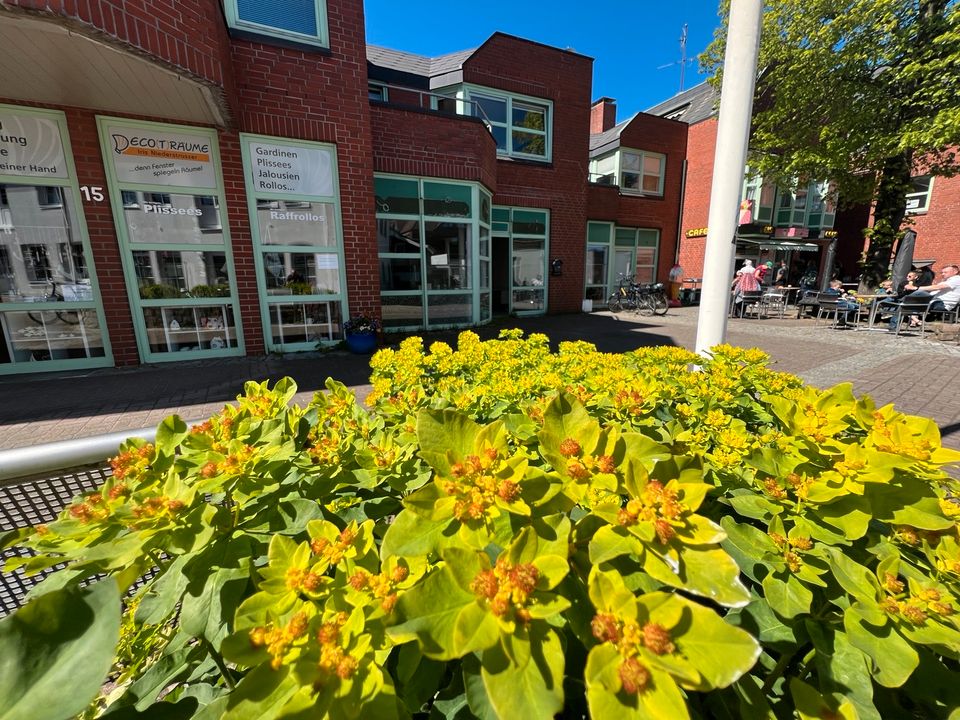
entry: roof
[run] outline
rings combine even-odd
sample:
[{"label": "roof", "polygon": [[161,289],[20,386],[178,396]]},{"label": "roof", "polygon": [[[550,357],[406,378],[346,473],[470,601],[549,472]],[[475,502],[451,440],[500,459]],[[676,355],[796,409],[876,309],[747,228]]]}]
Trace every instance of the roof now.
[{"label": "roof", "polygon": [[636,114],[629,118],[600,133],[590,135],[589,146],[590,156],[594,157],[619,147],[619,139],[622,132],[636,116]]},{"label": "roof", "polygon": [[681,92],[669,99],[648,109],[645,113],[664,117],[668,117],[688,124],[694,124],[712,117],[716,114],[717,92],[709,83],[703,82],[687,90]]},{"label": "roof", "polygon": [[462,65],[476,50],[475,48],[442,55],[433,58],[373,45],[367,45],[366,51],[367,59],[371,64],[381,67],[429,78],[461,69]]}]

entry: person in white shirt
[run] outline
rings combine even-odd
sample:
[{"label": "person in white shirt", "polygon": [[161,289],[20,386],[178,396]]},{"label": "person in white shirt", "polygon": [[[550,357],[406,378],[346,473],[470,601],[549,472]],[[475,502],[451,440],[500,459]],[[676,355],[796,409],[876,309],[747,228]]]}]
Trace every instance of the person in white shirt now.
[{"label": "person in white shirt", "polygon": [[943,267],[940,272],[942,278],[941,282],[919,287],[916,294],[923,293],[931,293],[934,299],[930,307],[930,311],[951,311],[960,303],[960,269],[955,263]]}]

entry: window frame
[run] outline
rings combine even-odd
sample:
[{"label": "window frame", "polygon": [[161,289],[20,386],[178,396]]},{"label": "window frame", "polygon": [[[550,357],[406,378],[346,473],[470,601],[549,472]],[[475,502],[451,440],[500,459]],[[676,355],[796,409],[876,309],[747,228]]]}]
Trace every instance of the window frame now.
[{"label": "window frame", "polygon": [[327,13],[326,0],[314,0],[317,35],[309,35],[297,32],[264,25],[240,18],[237,0],[224,0],[223,6],[229,28],[242,32],[273,37],[283,40],[329,49],[329,26]]},{"label": "window frame", "polygon": [[[384,83],[373,81],[368,81],[368,100],[376,102],[389,102],[389,97],[388,86]],[[378,93],[379,97],[374,97],[374,92]]]},{"label": "window frame", "polygon": [[[621,192],[625,194],[648,197],[664,197],[664,191],[667,161],[667,156],[661,153],[633,148],[621,147],[617,153],[617,173],[616,178]],[[643,189],[643,180],[645,176],[644,167],[646,157],[657,157],[660,161],[660,172],[658,176],[658,191],[647,191]],[[639,160],[639,171],[624,170],[624,157],[628,154],[637,156]],[[637,189],[624,187],[623,176],[625,172],[637,175],[641,184]]]},{"label": "window frame", "polygon": [[[465,102],[464,113],[479,118],[492,127],[503,127],[506,133],[506,149],[497,148],[498,158],[506,157],[545,163],[552,163],[552,146],[554,103],[548,99],[507,92],[476,85],[464,84],[460,92],[461,98]],[[545,129],[542,131],[513,124],[513,102],[520,104],[544,109]],[[505,102],[505,122],[491,121],[475,113],[473,104],[478,97]],[[513,151],[513,135],[515,131],[544,137],[545,151],[543,155]]]},{"label": "window frame", "polygon": [[928,181],[926,192],[910,192],[905,194],[905,200],[907,205],[909,205],[911,198],[922,198],[923,202],[916,208],[906,208],[906,214],[924,214],[929,211],[931,202],[935,176],[927,174],[911,177],[911,183],[916,180],[926,177]]}]

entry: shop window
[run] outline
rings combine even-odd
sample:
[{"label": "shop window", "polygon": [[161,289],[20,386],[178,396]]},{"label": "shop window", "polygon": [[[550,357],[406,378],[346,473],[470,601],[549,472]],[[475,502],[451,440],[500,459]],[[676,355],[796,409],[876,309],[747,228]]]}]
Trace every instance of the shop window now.
[{"label": "shop window", "polygon": [[931,193],[933,184],[933,178],[929,175],[924,175],[911,178],[910,185],[910,190],[906,196],[906,211],[909,213],[920,213],[925,212],[929,209]]},{"label": "shop window", "polygon": [[622,150],[620,160],[620,186],[623,191],[631,193],[662,196],[666,156],[660,154],[641,151]]},{"label": "shop window", "polygon": [[328,33],[325,0],[273,0],[267,3],[260,0],[225,0],[224,5],[229,27],[240,34],[247,33],[271,36],[286,40],[328,47]]},{"label": "shop window", "polygon": [[468,90],[468,98],[472,105],[472,114],[484,120],[488,125],[497,145],[498,153],[506,156],[549,161],[551,152],[550,147],[552,104],[534,99],[500,94],[485,88],[477,91]]}]

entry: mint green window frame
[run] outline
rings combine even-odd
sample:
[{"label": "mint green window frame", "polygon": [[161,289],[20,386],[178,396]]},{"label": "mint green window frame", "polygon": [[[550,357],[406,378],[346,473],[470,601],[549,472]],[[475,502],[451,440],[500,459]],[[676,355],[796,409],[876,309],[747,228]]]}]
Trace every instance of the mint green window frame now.
[{"label": "mint green window frame", "polygon": [[[245,354],[243,327],[237,291],[237,279],[232,249],[217,132],[207,128],[167,123],[135,121],[107,116],[97,116],[98,130],[115,226],[121,250],[121,259],[139,354],[143,362],[171,362],[206,358],[240,356]],[[207,137],[216,180],[216,188],[148,184],[118,181],[111,155],[112,143],[107,126],[116,126],[186,132]],[[215,197],[220,211],[222,243],[195,243],[185,244],[169,243],[131,242],[124,209],[123,191]],[[225,297],[141,299],[133,252],[152,250],[179,252],[207,252],[224,254],[229,275],[230,295]],[[184,311],[206,309],[223,317],[228,309],[232,312],[235,347],[196,349],[188,353],[175,351],[155,352],[150,349],[150,334],[144,318],[144,310],[157,308],[165,320],[168,307]],[[212,344],[205,336],[228,337],[229,333],[198,332],[203,329],[198,327],[196,337]],[[165,325],[164,339],[171,345]]]},{"label": "mint green window frame", "polygon": [[[342,321],[349,316],[343,245],[343,237],[336,146],[332,144],[244,133],[240,133],[241,149],[252,238],[262,327],[267,351],[288,352],[316,350],[318,345],[334,345],[343,338]],[[333,181],[333,195],[304,195],[256,191],[250,185],[251,168],[250,143],[260,142],[311,149],[325,149],[330,152]],[[315,246],[272,244],[262,244],[257,200],[269,201],[323,203],[333,205],[333,213],[335,242],[333,246]],[[311,293],[286,296],[269,294],[263,256],[267,253],[311,253],[337,257],[339,293]],[[315,339],[298,342],[274,342],[273,324],[274,318],[282,318],[280,306],[298,304],[326,307],[326,322],[321,324],[319,316],[312,331],[324,333]],[[310,327],[304,320],[304,328]]]},{"label": "mint green window frame", "polygon": [[[536,316],[545,314],[548,306],[549,288],[549,274],[548,269],[550,226],[550,214],[549,209],[520,207],[495,206],[493,235],[508,240],[510,264],[510,281],[509,312],[518,316]],[[537,242],[542,243],[543,260],[539,272],[541,285],[517,283],[518,250],[524,245],[530,245]],[[517,223],[535,220],[538,216],[543,218],[544,233],[517,232]],[[531,305],[536,303],[535,297],[540,296],[540,306],[531,309]]]},{"label": "mint green window frame", "polygon": [[[82,310],[95,313],[97,325],[100,329],[103,352],[103,356],[54,360],[18,362],[13,358],[13,344],[9,342],[11,362],[0,364],[0,375],[45,372],[113,366],[114,361],[102,305],[102,300],[96,273],[95,261],[90,244],[65,114],[61,111],[29,108],[11,104],[0,104],[0,108],[23,115],[32,115],[55,121],[59,129],[68,174],[68,178],[55,178],[47,176],[28,176],[0,174],[0,184],[55,186],[60,188],[62,193],[69,193],[75,213],[76,226],[73,230],[82,247],[92,293],[92,300],[72,302],[68,304],[58,302],[24,303],[3,301],[0,305],[0,314],[8,312],[61,312]],[[0,342],[7,343],[7,338],[0,335]],[[78,327],[78,331],[85,333],[86,327]]]},{"label": "mint green window frame", "polygon": [[[612,252],[614,224],[609,222],[588,221],[586,245],[584,299],[588,299],[596,303],[605,304],[608,297],[612,291],[610,284],[610,277],[613,272],[613,256]],[[602,257],[602,283],[594,282],[589,273],[590,268]]]},{"label": "mint green window frame", "polygon": [[[620,274],[629,269],[626,274],[640,282],[655,282],[659,258],[660,231],[658,229],[621,227],[609,222],[595,221],[587,221],[587,257],[585,261],[585,270],[590,264],[590,257],[604,256],[606,265],[603,284],[590,281],[590,277],[585,273],[584,299],[588,299],[605,304],[607,299],[619,286]],[[640,270],[650,271],[645,276],[637,277]],[[651,259],[649,252],[641,252],[641,248],[653,250]]]},{"label": "mint green window frame", "polygon": [[761,175],[752,174],[748,166],[744,182],[742,199],[752,201],[752,222],[770,224],[772,221],[776,189],[775,185],[764,181]]},{"label": "mint green window frame", "polygon": [[[498,155],[547,163],[552,162],[552,144],[554,108],[553,102],[547,99],[513,93],[508,93],[478,85],[464,84],[457,89],[456,98],[464,101],[459,112],[482,118],[493,127],[505,130],[505,148],[500,148],[498,143]],[[514,150],[514,132],[544,138],[544,155]],[[479,98],[489,99],[505,103],[505,119],[501,121],[484,118],[473,103]],[[514,110],[522,111],[527,109],[543,110],[544,116],[544,129],[540,129],[514,124]]]},{"label": "mint green window frame", "polygon": [[224,0],[224,9],[227,21],[229,27],[240,31],[275,37],[284,40],[314,45],[324,48],[329,48],[329,32],[327,15],[326,0],[315,0],[316,35],[309,35],[240,19],[236,0]]},{"label": "mint green window frame", "polygon": [[[617,154],[617,171],[618,185],[624,194],[658,197],[663,197],[667,158],[665,154],[630,148],[621,148]],[[646,158],[657,159],[659,163],[659,171],[657,175],[657,190],[645,190],[643,186],[645,177],[654,177],[645,171],[645,162]],[[639,179],[639,187],[629,189],[623,179],[626,173],[637,175]],[[634,156],[638,158],[639,169],[626,169],[624,160],[626,155]]]},{"label": "mint green window frame", "polygon": [[[377,173],[375,177],[375,187],[384,187],[387,182],[394,181],[409,190],[403,197],[408,207],[398,211],[378,195],[376,217],[378,224],[382,221],[414,222],[419,230],[419,250],[407,252],[377,252],[380,263],[395,261],[416,263],[419,268],[419,289],[386,290],[381,287],[381,301],[385,309],[394,301],[401,304],[404,299],[419,300],[421,307],[419,322],[392,323],[388,312],[384,312],[384,330],[399,331],[456,327],[467,327],[488,321],[490,313],[490,290],[488,280],[485,288],[481,284],[481,266],[480,243],[483,233],[490,231],[490,221],[481,222],[482,208],[489,207],[490,195],[480,184],[470,182]],[[464,276],[468,286],[449,289],[429,287],[430,265],[427,255],[427,223],[447,223],[469,229],[468,268]],[[470,297],[469,317],[449,322],[430,321],[430,307],[438,307],[449,301],[455,303],[458,297]],[[437,200],[437,193],[446,193],[452,203],[469,202],[469,216],[433,214],[426,211],[443,207],[443,200]],[[487,305],[487,311],[481,310],[481,298]],[[484,260],[489,264],[490,256],[484,256]]]}]

